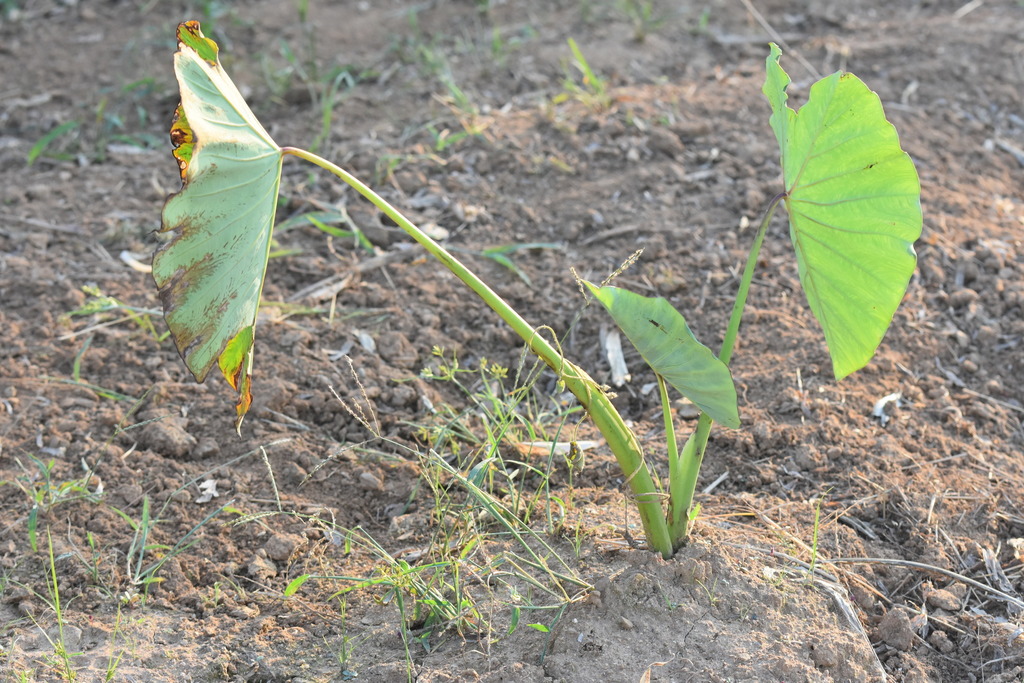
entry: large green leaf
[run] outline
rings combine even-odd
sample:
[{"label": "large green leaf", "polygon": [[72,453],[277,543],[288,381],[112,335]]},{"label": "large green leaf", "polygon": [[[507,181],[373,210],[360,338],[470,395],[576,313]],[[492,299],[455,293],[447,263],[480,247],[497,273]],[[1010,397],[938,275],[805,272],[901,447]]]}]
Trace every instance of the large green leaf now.
[{"label": "large green leaf", "polygon": [[691,332],[683,316],[665,299],[645,297],[620,288],[608,286],[600,287],[584,282],[597,299],[606,307],[615,322],[640,353],[649,366],[671,386],[689,399],[714,420],[732,428],[739,427],[737,396],[728,366],[720,361],[711,350],[699,342]]},{"label": "large green leaf", "polygon": [[912,243],[921,236],[920,184],[913,162],[901,148],[895,129],[886,119],[878,96],[853,74],[836,72],[812,85],[807,102],[797,113],[787,106],[786,88],[792,81],[778,63],[781,52],[773,43],[767,62],[767,76],[763,91],[773,110],[770,121],[780,146],[785,186],[785,204],[790,217],[790,232],[798,261],[799,275],[812,311],[823,329],[838,380],[867,364],[880,343],[901,300],[917,263]]},{"label": "large green leaf", "polygon": [[219,63],[217,44],[203,35],[197,21],[179,24],[175,69],[182,97],[170,132],[184,187],[164,205],[161,232],[170,234],[170,240],[158,249],[153,259],[153,273],[164,307],[165,318],[183,360],[198,381],[202,382],[215,364],[238,393],[236,430],[251,404],[251,375],[256,317],[267,264],[281,172],[282,152],[256,119]]}]

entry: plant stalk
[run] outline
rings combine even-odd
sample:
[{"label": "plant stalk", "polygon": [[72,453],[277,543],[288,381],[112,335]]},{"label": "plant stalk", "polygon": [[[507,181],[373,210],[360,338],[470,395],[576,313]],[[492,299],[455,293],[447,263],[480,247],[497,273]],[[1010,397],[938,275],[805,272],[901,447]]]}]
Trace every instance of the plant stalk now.
[{"label": "plant stalk", "polygon": [[[682,475],[680,468],[683,462],[679,453],[672,410],[666,382],[662,375],[656,373],[660,398],[662,406],[663,420],[666,437],[666,447],[669,464],[669,504],[666,516],[670,535],[675,543],[681,531],[683,539],[686,531],[685,520],[687,509],[674,506],[674,501],[685,498],[685,486],[686,480]],[[692,434],[684,446],[684,452],[691,447],[693,439]]]},{"label": "plant stalk", "polygon": [[471,289],[515,331],[538,357],[553,370],[580,402],[606,440],[627,480],[636,503],[649,547],[668,559],[674,550],[659,492],[644,459],[639,441],[612,404],[609,398],[586,372],[568,360],[494,291],[439,244],[423,232],[369,187],[340,167],[308,151],[291,147],[283,147],[282,152],[310,162],[334,174],[372,203],[414,239]]},{"label": "plant stalk", "polygon": [[741,321],[753,275],[762,245],[769,225],[778,206],[787,195],[779,192],[770,202],[759,227],[753,243],[741,278],[740,285],[719,355],[719,359],[727,366],[730,362]]},{"label": "plant stalk", "polygon": [[[702,413],[694,432],[688,440],[679,456],[680,462],[677,469],[681,482],[670,481],[671,498],[669,503],[670,531],[673,541],[673,551],[684,544],[689,533],[688,514],[692,505],[699,473],[713,421],[706,413]],[[772,199],[759,226],[747,260],[719,355],[719,359],[728,366],[731,359],[746,302],[759,254],[769,225],[779,204],[786,197],[783,192]]]}]

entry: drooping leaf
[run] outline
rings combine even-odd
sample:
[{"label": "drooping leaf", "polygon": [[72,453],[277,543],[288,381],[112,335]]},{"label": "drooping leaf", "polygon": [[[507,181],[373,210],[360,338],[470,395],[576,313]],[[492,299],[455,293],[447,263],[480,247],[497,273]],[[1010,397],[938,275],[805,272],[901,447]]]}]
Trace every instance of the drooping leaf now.
[{"label": "drooping leaf", "polygon": [[203,35],[197,21],[179,24],[175,69],[181,96],[170,133],[183,184],[181,191],[169,198],[163,209],[161,232],[171,236],[154,254],[153,275],[163,303],[165,318],[183,361],[200,383],[216,364],[238,394],[236,431],[251,403],[251,375],[256,317],[268,259],[281,172],[282,152],[258,121],[219,62],[217,44]]},{"label": "drooping leaf", "polygon": [[772,43],[767,63],[767,76],[763,90],[773,109],[770,122],[780,146],[791,238],[796,252],[800,277],[810,308],[822,327],[832,359],[835,376],[840,379],[867,364],[880,343],[907,288],[917,263],[913,243],[920,237],[922,222],[919,179],[911,158],[901,149],[895,128],[886,120],[879,97],[854,75],[836,72],[812,85],[806,104],[797,112],[788,107],[786,89],[791,80],[779,64],[780,49]]},{"label": "drooping leaf", "polygon": [[695,338],[682,315],[665,299],[645,297],[613,286],[598,287],[588,282],[583,282],[605,307],[615,322],[640,353],[649,366],[671,386],[689,399],[714,420],[733,429],[739,427],[737,396],[728,366],[721,362],[712,351]]}]

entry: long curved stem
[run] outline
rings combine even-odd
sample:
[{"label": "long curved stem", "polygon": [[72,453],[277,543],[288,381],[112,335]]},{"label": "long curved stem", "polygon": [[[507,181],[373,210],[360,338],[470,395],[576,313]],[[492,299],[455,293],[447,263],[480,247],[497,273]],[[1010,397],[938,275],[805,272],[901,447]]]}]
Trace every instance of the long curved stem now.
[{"label": "long curved stem", "polygon": [[534,353],[553,370],[580,402],[604,437],[613,452],[633,494],[649,546],[668,559],[674,550],[659,493],[644,459],[641,447],[634,433],[626,424],[607,396],[587,373],[563,357],[561,353],[497,294],[449,252],[418,228],[397,210],[366,185],[340,167],[306,150],[286,146],[281,152],[306,160],[334,174],[372,203],[414,239],[487,303],[529,346]]},{"label": "long curved stem", "polygon": [[769,225],[778,206],[787,195],[781,192],[771,200],[759,227],[753,243],[741,278],[740,285],[719,355],[719,359],[728,366],[730,361],[741,321],[753,275],[762,245]]}]

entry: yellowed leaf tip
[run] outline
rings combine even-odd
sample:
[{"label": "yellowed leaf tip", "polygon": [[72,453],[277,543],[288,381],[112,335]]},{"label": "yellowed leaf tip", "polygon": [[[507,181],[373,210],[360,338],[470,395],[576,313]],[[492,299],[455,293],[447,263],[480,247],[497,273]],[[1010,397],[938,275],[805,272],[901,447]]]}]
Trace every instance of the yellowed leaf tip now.
[{"label": "yellowed leaf tip", "polygon": [[177,29],[178,49],[183,50],[187,48],[193,50],[199,57],[213,66],[217,65],[219,49],[215,41],[204,36],[201,30],[200,22],[193,20],[180,23]]}]

